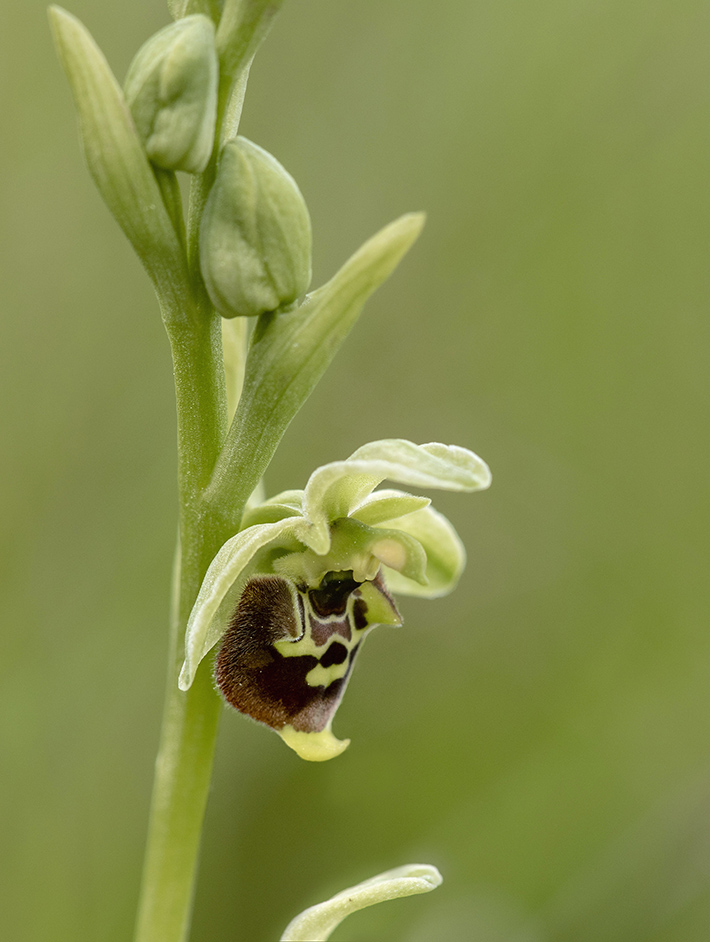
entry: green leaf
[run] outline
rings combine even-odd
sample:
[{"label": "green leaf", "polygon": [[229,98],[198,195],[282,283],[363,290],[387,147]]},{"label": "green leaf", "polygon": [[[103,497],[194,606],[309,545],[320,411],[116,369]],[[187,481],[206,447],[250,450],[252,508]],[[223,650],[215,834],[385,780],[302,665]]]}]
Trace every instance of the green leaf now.
[{"label": "green leaf", "polygon": [[281,938],[281,942],[326,942],[337,926],[349,915],[357,911],[383,901],[429,892],[442,884],[442,878],[437,868],[429,865],[411,864],[388,871],[340,892],[327,901],[308,908],[289,923]]},{"label": "green leaf", "polygon": [[228,140],[237,134],[250,66],[261,43],[265,38],[284,0],[224,0],[217,33],[217,46],[220,62],[219,107],[224,119],[218,144]]},{"label": "green leaf", "polygon": [[185,638],[185,660],[179,678],[179,688],[186,691],[191,685],[200,662],[223,634],[240,591],[250,572],[250,566],[258,553],[271,543],[279,539],[283,540],[293,528],[293,517],[274,523],[266,523],[252,527],[237,534],[223,545],[209,566],[188,621]]},{"label": "green leaf", "polygon": [[244,388],[235,419],[215,469],[211,488],[219,488],[225,504],[240,508],[268,465],[286,429],[314,388],[355,323],[367,299],[389,276],[420,233],[424,220],[423,214],[416,213],[403,216],[383,229],[362,246],[329,282],[309,295],[300,307],[290,313],[262,315],[257,324],[248,355]]},{"label": "green leaf", "polygon": [[217,33],[217,46],[220,57],[221,75],[229,82],[233,82],[235,76],[243,66],[251,60],[267,33],[284,0],[225,0]]},{"label": "green leaf", "polygon": [[161,195],[161,191],[137,133],[122,91],[102,53],[87,30],[75,17],[56,6],[50,8],[49,15],[58,54],[71,86],[79,118],[81,139],[89,170],[104,200],[130,241],[152,280],[164,306],[177,319],[185,309],[189,289],[184,254]]},{"label": "green leaf", "polygon": [[316,551],[325,552],[318,547],[326,540],[329,521],[347,516],[385,479],[418,487],[470,492],[489,487],[491,480],[490,470],[484,461],[472,452],[462,447],[437,443],[418,445],[403,439],[390,439],[367,443],[345,460],[321,466],[311,475],[305,489],[304,514],[312,523],[314,531],[308,542]]}]

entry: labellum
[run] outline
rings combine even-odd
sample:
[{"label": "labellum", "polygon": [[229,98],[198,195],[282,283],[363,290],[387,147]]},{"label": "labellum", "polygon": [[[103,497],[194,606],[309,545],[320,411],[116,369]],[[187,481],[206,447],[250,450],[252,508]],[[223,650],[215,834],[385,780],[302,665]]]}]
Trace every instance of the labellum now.
[{"label": "labellum", "polygon": [[346,748],[348,741],[338,741],[330,731],[331,722],[346,687],[356,655],[366,634],[377,624],[401,625],[401,618],[380,574],[372,581],[356,582],[351,572],[328,573],[316,589],[297,585],[280,575],[262,575],[251,578],[246,584],[217,656],[215,667],[216,683],[227,702],[241,712],[277,731],[302,758],[318,761],[330,758]]}]

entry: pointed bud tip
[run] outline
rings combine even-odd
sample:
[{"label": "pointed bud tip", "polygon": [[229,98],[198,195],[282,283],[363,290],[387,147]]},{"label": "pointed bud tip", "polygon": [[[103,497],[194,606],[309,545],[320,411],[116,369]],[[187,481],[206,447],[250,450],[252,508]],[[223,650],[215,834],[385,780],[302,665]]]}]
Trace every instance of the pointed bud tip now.
[{"label": "pointed bud tip", "polygon": [[426,221],[426,213],[422,211],[412,211],[402,215],[383,228],[380,232],[392,239],[396,238],[401,241],[405,247],[404,251],[407,251],[420,235]]},{"label": "pointed bud tip", "polygon": [[80,22],[76,17],[60,6],[56,5],[50,5],[47,9],[47,13],[51,30],[57,43],[61,38],[62,32],[68,27],[72,27],[81,26]]}]

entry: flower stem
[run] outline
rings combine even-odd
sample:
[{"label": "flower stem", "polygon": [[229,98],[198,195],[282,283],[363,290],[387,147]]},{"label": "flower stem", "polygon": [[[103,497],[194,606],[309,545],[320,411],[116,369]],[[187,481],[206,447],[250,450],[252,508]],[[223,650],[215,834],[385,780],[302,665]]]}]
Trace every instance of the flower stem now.
[{"label": "flower stem", "polygon": [[188,934],[202,824],[210,781],[221,702],[215,693],[208,670],[200,671],[190,691],[183,693],[177,687],[178,664],[172,663],[166,699],[161,742],[157,760],[147,848],[135,942],[182,942]]},{"label": "flower stem", "polygon": [[206,664],[187,693],[178,690],[177,679],[182,660],[185,625],[207,567],[226,536],[202,496],[225,434],[226,414],[220,320],[199,300],[189,317],[171,317],[172,312],[163,310],[173,355],[178,419],[178,471],[180,510],[180,549],[175,568],[168,679],[160,744],[157,760],[135,942],[183,942],[188,934],[202,825],[210,781],[221,702],[213,687],[209,670]]},{"label": "flower stem", "polygon": [[[178,433],[179,548],[175,565],[169,665],[162,728],[156,767],[135,942],[183,942],[188,936],[202,826],[211,776],[221,702],[214,689],[208,664],[204,663],[187,693],[179,690],[177,681],[184,654],[184,630],[207,568],[221,545],[233,534],[229,521],[240,518],[243,507],[235,507],[226,487],[208,487],[228,430],[221,320],[211,306],[199,269],[199,229],[202,210],[214,179],[223,133],[236,136],[249,63],[284,0],[227,0],[223,5],[217,37],[221,79],[213,156],[202,174],[194,176],[184,232],[179,194],[173,176],[158,175],[185,258],[190,297],[172,289],[173,277],[157,283],[164,321],[171,346],[175,379]],[[247,346],[245,329],[232,335],[231,342]]]}]

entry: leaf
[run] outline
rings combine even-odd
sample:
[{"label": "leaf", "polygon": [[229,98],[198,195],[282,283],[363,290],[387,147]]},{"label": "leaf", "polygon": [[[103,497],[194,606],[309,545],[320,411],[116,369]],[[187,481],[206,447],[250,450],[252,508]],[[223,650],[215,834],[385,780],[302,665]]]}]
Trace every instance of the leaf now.
[{"label": "leaf", "polygon": [[329,282],[309,295],[301,306],[290,313],[262,315],[258,322],[248,356],[243,392],[234,422],[214,472],[212,487],[218,487],[232,506],[242,506],[247,496],[268,465],[287,427],[313,390],[357,320],[367,299],[389,276],[420,233],[424,220],[423,214],[404,215],[380,231],[361,247]]},{"label": "leaf", "polygon": [[258,47],[265,37],[284,0],[225,0],[217,32],[217,47],[219,52],[221,74],[227,83],[232,83],[240,68],[252,59]]},{"label": "leaf", "polygon": [[282,935],[280,942],[325,942],[338,925],[349,915],[359,910],[383,901],[429,892],[442,884],[442,877],[436,867],[420,864],[410,864],[388,871],[340,892],[327,901],[308,908],[291,921]]},{"label": "leaf", "polygon": [[[224,119],[218,144],[225,142],[237,134],[250,67],[258,49],[268,33],[273,21],[285,0],[224,0],[218,26],[216,41],[220,60],[220,77],[219,100],[224,109]],[[209,0],[214,6],[216,0]]]},{"label": "leaf", "polygon": [[136,130],[122,91],[101,51],[80,21],[56,5],[48,11],[59,58],[69,80],[78,114],[82,144],[89,170],[105,202],[127,236],[152,280],[162,301],[176,317],[186,308],[185,299],[189,294],[185,259],[176,233],[162,199],[161,192]]}]

